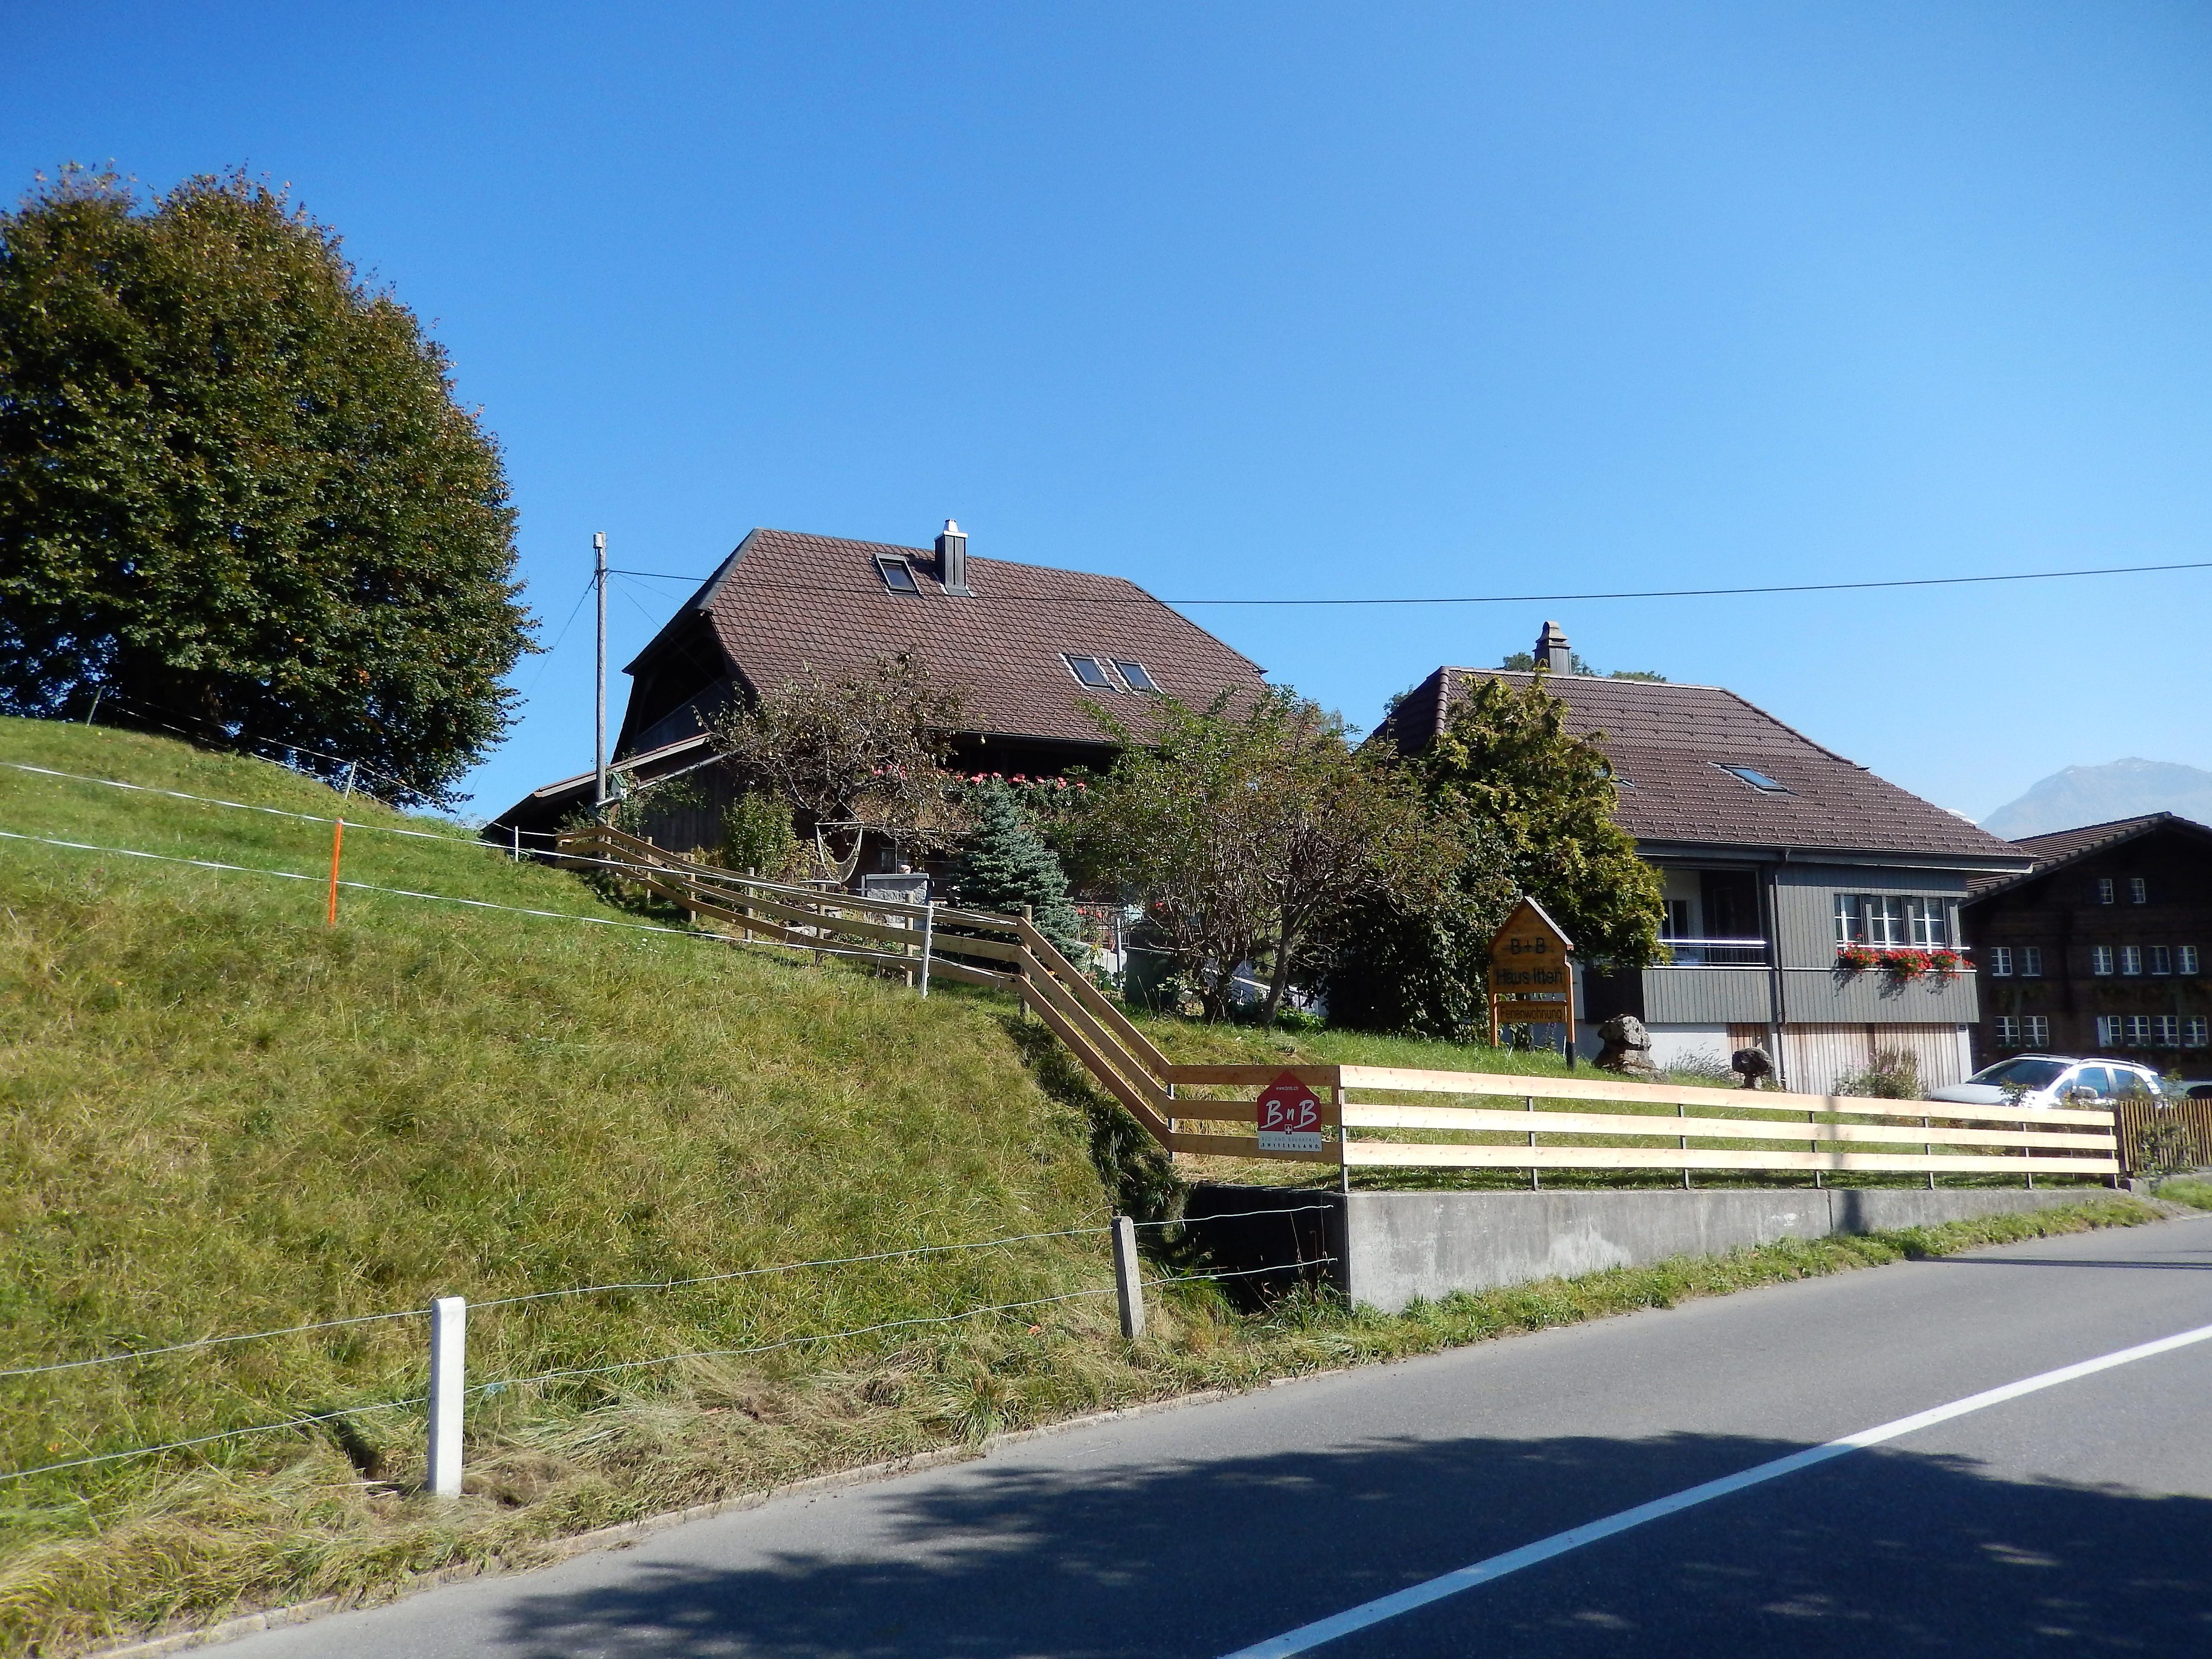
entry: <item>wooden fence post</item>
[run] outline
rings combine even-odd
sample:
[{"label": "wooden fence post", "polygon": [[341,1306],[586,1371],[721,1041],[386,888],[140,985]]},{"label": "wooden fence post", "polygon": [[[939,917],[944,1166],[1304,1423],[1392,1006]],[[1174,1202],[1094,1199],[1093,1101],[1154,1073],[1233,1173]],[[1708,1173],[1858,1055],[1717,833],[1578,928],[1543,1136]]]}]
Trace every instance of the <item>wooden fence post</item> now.
[{"label": "wooden fence post", "polygon": [[933,942],[933,916],[936,902],[933,897],[925,902],[923,920],[919,988],[921,996],[926,999],[929,995],[931,954]]},{"label": "wooden fence post", "polygon": [[1133,1219],[1125,1215],[1112,1218],[1112,1239],[1116,1290],[1121,1332],[1125,1338],[1134,1340],[1144,1334],[1146,1317]]}]

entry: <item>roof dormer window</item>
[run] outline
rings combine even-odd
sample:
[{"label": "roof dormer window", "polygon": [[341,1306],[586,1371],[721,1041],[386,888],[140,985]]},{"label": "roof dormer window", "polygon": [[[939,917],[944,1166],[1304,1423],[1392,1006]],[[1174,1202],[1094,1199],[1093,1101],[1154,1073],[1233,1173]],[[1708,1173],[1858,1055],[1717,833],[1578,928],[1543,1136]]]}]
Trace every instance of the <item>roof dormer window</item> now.
[{"label": "roof dormer window", "polygon": [[876,558],[877,566],[886,589],[891,592],[918,594],[921,591],[908,562],[903,558],[885,556]]},{"label": "roof dormer window", "polygon": [[1724,764],[1715,763],[1717,769],[1735,776],[1750,786],[1764,793],[1793,793],[1788,787],[1761,771],[1747,765]]}]

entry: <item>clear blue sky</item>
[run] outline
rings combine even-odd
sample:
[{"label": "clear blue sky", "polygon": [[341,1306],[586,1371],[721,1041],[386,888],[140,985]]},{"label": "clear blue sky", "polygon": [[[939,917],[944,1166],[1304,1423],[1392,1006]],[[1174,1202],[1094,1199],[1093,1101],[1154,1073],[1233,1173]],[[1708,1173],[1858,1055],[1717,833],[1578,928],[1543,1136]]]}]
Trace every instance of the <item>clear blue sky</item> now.
[{"label": "clear blue sky", "polygon": [[[65,159],[113,162],[155,187],[240,161],[290,185],[442,338],[509,459],[531,597],[550,645],[583,586],[592,530],[609,532],[617,563],[703,574],[754,524],[920,544],[954,514],[980,554],[1123,574],[1164,597],[1520,592],[1957,574],[2212,558],[2212,13],[2191,4],[1007,7],[64,4],[15,0],[0,23],[0,158],[17,184]],[[1900,594],[1350,611],[1191,611],[1233,645],[1361,725],[1437,663],[1492,664],[1555,615],[1592,660],[1734,687],[1832,747],[1942,804],[1980,815],[2058,767],[2136,755],[2212,767],[2212,573]],[[525,662],[523,723],[471,781],[481,811],[590,762],[589,611],[549,656]],[[611,606],[617,667],[665,617],[680,589],[629,582]]]}]

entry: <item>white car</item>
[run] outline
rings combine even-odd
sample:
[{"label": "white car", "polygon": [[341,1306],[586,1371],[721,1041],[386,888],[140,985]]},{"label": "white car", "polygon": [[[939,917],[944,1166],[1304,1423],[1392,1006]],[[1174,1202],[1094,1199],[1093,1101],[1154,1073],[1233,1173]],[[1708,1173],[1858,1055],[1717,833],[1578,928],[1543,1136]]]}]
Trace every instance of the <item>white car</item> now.
[{"label": "white car", "polygon": [[2031,1054],[2011,1057],[1987,1066],[1964,1082],[1935,1090],[1926,1097],[1931,1101],[1977,1105],[2006,1105],[2008,1089],[2021,1089],[2019,1103],[2026,1109],[2045,1109],[2077,1104],[2110,1105],[2121,1096],[2146,1093],[2154,1097],[2161,1094],[2161,1079],[2156,1072],[2140,1065],[2116,1060]]}]

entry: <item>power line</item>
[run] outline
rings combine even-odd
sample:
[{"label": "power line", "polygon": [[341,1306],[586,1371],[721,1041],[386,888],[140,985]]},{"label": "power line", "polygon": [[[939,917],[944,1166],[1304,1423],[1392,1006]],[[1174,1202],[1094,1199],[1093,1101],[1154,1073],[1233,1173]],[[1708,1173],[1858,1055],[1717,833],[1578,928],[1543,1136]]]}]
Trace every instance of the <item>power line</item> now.
[{"label": "power line", "polygon": [[[1175,598],[1085,596],[1085,605],[1270,607],[1395,606],[1445,606],[1729,597],[1863,591],[2001,583],[2212,569],[2212,561],[2164,564],[1927,578],[1691,589],[1445,596],[1284,598]],[[850,593],[850,586],[778,584],[763,592]],[[988,595],[994,603],[1066,604],[1066,596],[1028,594]],[[624,569],[609,574],[699,584],[704,578]]]}]

